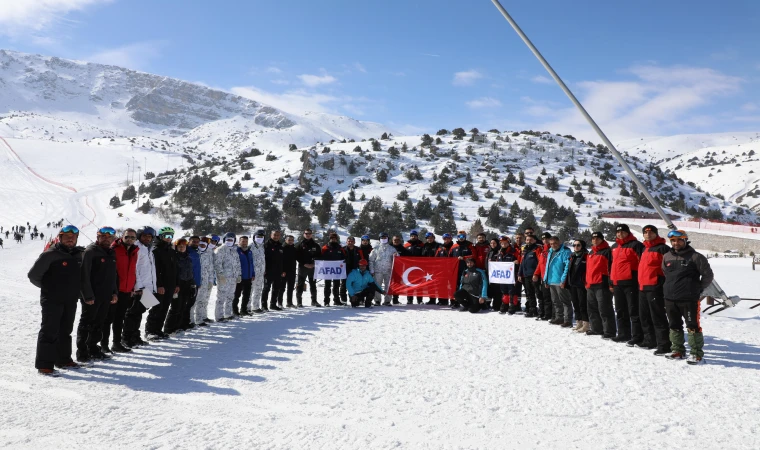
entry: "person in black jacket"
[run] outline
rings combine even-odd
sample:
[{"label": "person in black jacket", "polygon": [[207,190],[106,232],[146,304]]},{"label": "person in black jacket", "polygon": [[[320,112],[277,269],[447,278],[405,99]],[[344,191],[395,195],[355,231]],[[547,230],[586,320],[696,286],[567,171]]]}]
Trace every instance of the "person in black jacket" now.
[{"label": "person in black jacket", "polygon": [[[339,241],[339,237],[336,232],[331,232],[329,236],[329,243],[322,247],[320,259],[328,261],[345,261],[346,256],[344,250]],[[341,280],[325,280],[324,291],[324,306],[330,306],[330,295],[331,291],[336,306],[342,306],[345,304],[340,301],[340,290]]]},{"label": "person in black jacket", "polygon": [[71,338],[77,307],[77,300],[81,290],[81,264],[83,248],[76,246],[79,230],[71,225],[63,227],[59,234],[59,242],[53,245],[40,255],[28,273],[28,277],[31,283],[40,289],[40,300],[42,315],[41,327],[38,334],[35,367],[40,374],[51,375],[55,373],[54,367],[65,368],[76,368],[80,367],[71,358],[72,349]]},{"label": "person in black jacket", "polygon": [[317,307],[321,307],[317,300],[317,293],[316,282],[314,278],[314,260],[321,257],[321,248],[313,239],[313,234],[311,229],[306,229],[303,233],[303,238],[296,246],[296,258],[298,262],[298,278],[296,292],[296,297],[299,308],[303,306],[302,299],[303,293],[306,288],[306,280],[308,279],[311,297],[311,305]]},{"label": "person in black jacket", "polygon": [[175,231],[169,227],[163,227],[159,232],[159,239],[153,251],[156,269],[156,283],[157,289],[156,298],[160,303],[150,309],[146,323],[145,332],[147,340],[167,339],[169,335],[162,331],[173,295],[179,295],[179,276],[177,255],[171,244]]},{"label": "person in black jacket", "polygon": [[537,300],[542,295],[541,286],[541,281],[538,276],[539,272],[539,265],[542,248],[537,242],[536,236],[531,232],[526,231],[524,238],[526,243],[521,247],[521,263],[518,272],[518,280],[522,282],[524,286],[526,295],[526,308],[525,317],[539,317],[539,309]]},{"label": "person in black jacket", "polygon": [[[489,283],[488,288],[488,293],[490,301],[490,305],[486,304],[484,308],[487,309],[491,307],[496,311],[500,311],[501,297],[500,285]],[[486,255],[486,260],[485,264],[486,274],[488,277],[488,261],[498,261],[498,257],[500,250],[499,240],[496,238],[492,238],[489,242],[489,249]]]},{"label": "person in black jacket", "polygon": [[77,349],[76,356],[78,361],[86,362],[92,359],[106,359],[111,350],[107,347],[100,347],[96,344],[101,342],[103,326],[110,306],[118,301],[118,291],[116,261],[111,245],[114,240],[116,231],[111,227],[103,227],[98,230],[96,240],[85,249],[82,260],[81,273],[81,288],[82,310],[77,330]]},{"label": "person in black jacket", "polygon": [[[413,229],[410,233],[410,238],[404,245],[406,253],[399,251],[399,255],[406,256],[410,256],[417,257],[422,256],[422,252],[424,244],[418,237],[418,231]],[[407,304],[413,304],[413,296],[407,296]],[[424,299],[420,296],[416,297],[418,304],[422,304]]]},{"label": "person in black jacket", "polygon": [[574,330],[580,333],[584,333],[590,329],[587,305],[587,291],[585,286],[586,278],[586,270],[588,254],[586,242],[580,239],[576,239],[573,243],[573,252],[571,253],[568,271],[567,284],[570,290],[571,300],[577,325]]},{"label": "person in black jacket", "polygon": [[283,296],[287,291],[287,301],[286,306],[289,308],[294,308],[295,306],[292,301],[293,299],[293,292],[295,287],[297,263],[296,258],[296,251],[294,243],[294,237],[288,234],[285,238],[285,242],[282,247],[283,263],[283,273],[285,273],[279,293],[278,302],[280,307],[282,308],[283,302]]},{"label": "person in black jacket", "polygon": [[[287,275],[284,270],[284,252],[281,240],[281,232],[277,230],[273,230],[270,234],[270,239],[264,243],[265,253],[265,272],[264,274],[265,282],[262,293],[262,306],[265,305],[271,291],[270,310],[281,311],[281,298],[280,291]],[[278,300],[280,300],[280,304],[278,307]]]},{"label": "person in black jacket", "polygon": [[[345,257],[346,269],[346,274],[350,274],[353,270],[358,268],[358,262],[363,259],[367,259],[368,255],[364,255],[361,249],[355,245],[355,238],[350,236],[346,240],[346,246],[343,247]],[[340,297],[342,302],[348,304],[347,287],[347,278],[340,281]]]},{"label": "person in black jacket", "polygon": [[[422,247],[420,252],[420,256],[425,257],[433,257],[437,256],[438,251],[441,244],[436,241],[435,233],[430,232],[425,233],[425,241]],[[435,305],[437,298],[429,298],[428,302],[425,303],[428,305]]]},{"label": "person in black jacket", "polygon": [[[402,240],[401,236],[396,235],[392,237],[391,244],[392,247],[395,248],[398,253],[398,256],[411,256],[409,249],[405,245]],[[400,304],[398,295],[392,295],[392,304]],[[412,297],[410,295],[407,299],[407,304],[413,304]],[[419,298],[421,304],[421,296]]]},{"label": "person in black jacket", "polygon": [[370,237],[369,235],[363,235],[361,236],[360,247],[361,251],[365,258],[369,258],[369,256],[372,252],[373,248],[371,244]]},{"label": "person in black jacket", "polygon": [[190,303],[194,296],[196,288],[193,269],[193,263],[187,249],[188,243],[186,239],[182,238],[177,240],[174,245],[177,258],[178,285],[179,291],[170,301],[170,306],[164,326],[164,334],[171,334],[175,333],[181,329],[183,312],[186,304]]}]

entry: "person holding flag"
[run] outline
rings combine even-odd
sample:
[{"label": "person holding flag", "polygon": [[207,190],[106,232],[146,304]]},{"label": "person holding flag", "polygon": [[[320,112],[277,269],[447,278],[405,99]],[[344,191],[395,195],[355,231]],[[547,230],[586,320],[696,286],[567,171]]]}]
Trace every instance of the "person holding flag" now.
[{"label": "person holding flag", "polygon": [[[453,257],[451,251],[454,245],[452,239],[452,235],[448,233],[444,233],[442,236],[443,242],[438,248],[435,257]],[[442,298],[438,297],[438,306],[449,306],[450,299],[446,298]],[[459,272],[457,275],[451,282],[458,283],[459,277]],[[455,300],[451,300],[452,302]]]},{"label": "person holding flag", "polygon": [[[425,242],[423,245],[419,256],[424,257],[435,257],[441,244],[437,242],[435,238],[435,234],[431,232],[427,232],[425,235]],[[436,297],[431,297],[428,302],[425,303],[428,305],[435,305],[436,301]]]}]

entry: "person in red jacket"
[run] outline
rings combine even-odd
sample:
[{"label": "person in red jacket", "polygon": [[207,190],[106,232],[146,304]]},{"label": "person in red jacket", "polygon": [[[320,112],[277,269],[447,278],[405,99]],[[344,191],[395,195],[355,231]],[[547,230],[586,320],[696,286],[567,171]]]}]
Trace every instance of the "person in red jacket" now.
[{"label": "person in red jacket", "polygon": [[135,244],[138,235],[134,229],[128,228],[123,232],[122,237],[113,242],[111,246],[115,255],[118,280],[118,302],[110,306],[103,328],[101,343],[101,348],[108,348],[109,335],[112,327],[113,335],[113,345],[109,348],[114,352],[124,353],[132,350],[122,339],[122,330],[127,310],[132,306],[136,279],[136,266],[139,248]]},{"label": "person in red jacket", "polygon": [[476,242],[474,245],[473,254],[476,264],[476,268],[485,270],[486,268],[487,257],[489,252],[491,248],[489,244],[486,239],[486,233],[479,233],[476,238]]},{"label": "person in red jacket", "polygon": [[612,341],[617,342],[626,342],[628,346],[633,346],[643,341],[642,331],[639,313],[638,286],[638,268],[641,255],[644,249],[644,245],[631,234],[627,224],[619,224],[616,228],[616,242],[612,247],[612,263],[610,277],[612,285],[609,289],[614,293],[617,322],[618,334]]},{"label": "person in red jacket", "polygon": [[585,334],[590,335],[601,335],[603,339],[611,339],[615,337],[617,329],[609,281],[610,268],[612,263],[612,254],[609,244],[605,241],[603,233],[597,231],[592,234],[592,248],[587,258],[586,280],[587,298],[587,307],[590,325],[590,329]]},{"label": "person in red jacket", "polygon": [[[451,234],[445,232],[442,236],[443,240],[443,244],[438,247],[436,251],[435,257],[452,257],[451,251],[454,245]],[[449,306],[449,299],[442,298],[438,298],[438,306]]]},{"label": "person in red jacket", "polygon": [[669,252],[670,248],[666,243],[665,239],[658,235],[658,229],[653,225],[647,225],[642,230],[645,250],[642,254],[638,268],[639,300],[639,311],[644,338],[643,342],[634,345],[637,347],[651,350],[656,349],[654,353],[657,356],[667,356],[670,352],[669,325],[665,308],[663,286],[665,278],[662,268],[663,255]]},{"label": "person in red jacket", "polygon": [[539,264],[537,272],[540,288],[541,295],[537,295],[539,303],[539,315],[536,320],[548,321],[553,319],[553,305],[550,292],[548,286],[543,281],[547,262],[546,258],[551,247],[549,243],[552,236],[550,232],[543,232],[542,237],[543,241],[539,241],[538,244],[542,246],[542,251],[539,255]]}]

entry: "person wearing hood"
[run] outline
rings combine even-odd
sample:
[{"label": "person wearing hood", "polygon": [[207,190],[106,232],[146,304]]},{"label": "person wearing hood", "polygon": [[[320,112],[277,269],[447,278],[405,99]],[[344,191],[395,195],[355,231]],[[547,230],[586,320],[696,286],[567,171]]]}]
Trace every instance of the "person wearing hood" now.
[{"label": "person wearing hood", "polygon": [[[360,248],[355,245],[355,237],[349,236],[346,240],[346,245],[342,248],[345,254],[346,272],[349,275],[354,269],[358,268],[358,262],[366,259]],[[347,286],[347,279],[341,280],[340,293],[341,301],[346,304],[348,304]]]},{"label": "person wearing hood", "polygon": [[375,293],[384,294],[383,290],[378,286],[368,269],[368,262],[364,259],[359,260],[355,269],[350,272],[347,278],[347,289],[349,296],[349,300],[352,307],[357,307],[364,303],[365,308],[372,308],[372,300]]},{"label": "person wearing hood", "polygon": [[602,232],[594,231],[591,240],[592,246],[591,251],[587,257],[585,286],[587,290],[587,306],[590,328],[585,335],[598,335],[606,339],[611,339],[615,337],[617,328],[612,301],[612,294],[609,289],[610,285],[609,276],[612,263],[612,253],[609,245],[605,240]]},{"label": "person wearing hood", "polygon": [[111,329],[113,329],[113,343],[111,350],[118,353],[131,352],[129,344],[122,336],[124,322],[127,310],[133,305],[133,301],[136,279],[136,268],[139,255],[139,249],[135,244],[138,235],[134,229],[128,228],[123,232],[122,237],[113,242],[112,247],[116,261],[116,266],[118,278],[118,302],[110,308],[103,327],[103,335],[101,339],[101,348],[107,348]]},{"label": "person wearing hood", "polygon": [[228,231],[223,237],[221,246],[216,249],[216,257],[215,266],[217,277],[217,299],[215,307],[215,320],[218,322],[225,322],[232,318],[232,305],[237,284],[242,280],[241,261],[237,251],[236,238],[234,233]]},{"label": "person wearing hood", "polygon": [[215,278],[214,255],[210,237],[204,237],[199,242],[198,246],[201,268],[201,279],[196,296],[196,301],[190,310],[190,321],[197,326],[207,326],[208,322],[212,321],[208,316],[208,303]]},{"label": "person wearing hood", "polygon": [[285,242],[282,247],[283,253],[283,272],[285,276],[282,282],[279,293],[279,304],[281,308],[283,304],[283,298],[286,292],[287,294],[287,298],[286,307],[290,308],[294,308],[297,306],[293,304],[293,292],[295,287],[297,268],[296,253],[294,236],[288,234],[285,238]]},{"label": "person wearing hood", "polygon": [[569,267],[570,250],[563,246],[558,236],[553,236],[550,240],[551,247],[547,256],[546,268],[544,272],[544,284],[548,286],[553,304],[554,314],[554,319],[548,323],[568,328],[572,326],[573,314],[569,289],[567,289],[567,278]]},{"label": "person wearing hood", "polygon": [[689,244],[687,232],[681,230],[674,230],[667,233],[672,249],[663,256],[662,268],[665,276],[663,291],[670,330],[669,334],[672,353],[666,357],[672,360],[684,359],[686,353],[683,330],[684,321],[688,332],[688,342],[690,349],[690,355],[687,360],[687,364],[702,364],[704,356],[704,340],[700,317],[700,295],[713,281],[713,272],[707,259],[701,254],[695,251]]},{"label": "person wearing hood", "polygon": [[170,227],[164,227],[159,230],[158,241],[153,251],[156,270],[156,281],[157,287],[156,298],[160,303],[150,309],[146,322],[145,333],[148,340],[166,339],[170,336],[162,331],[172,299],[179,294],[179,284],[178,261],[177,253],[172,246],[172,240],[174,236],[174,229]]},{"label": "person wearing hood", "polygon": [[362,235],[360,239],[360,245],[359,247],[366,259],[367,258],[368,258],[371,253],[373,249],[373,247],[371,244],[370,236],[368,235]]},{"label": "person wearing hood", "polygon": [[42,318],[40,330],[37,337],[35,364],[38,373],[51,376],[56,373],[55,368],[74,369],[80,366],[72,360],[71,333],[73,329],[77,308],[77,300],[81,290],[81,265],[83,248],[76,245],[79,233],[78,228],[72,225],[66,225],[59,231],[58,240],[39,256],[29,271],[28,276],[31,283],[40,289],[40,301]]},{"label": "person wearing hood", "polygon": [[[451,233],[444,233],[442,236],[443,242],[437,249],[435,257],[453,257],[451,251],[454,245]],[[437,305],[442,306],[449,306],[450,300],[453,304],[454,300],[452,299],[437,298],[438,302]],[[453,280],[455,284],[458,283],[458,278],[457,280]]]},{"label": "person wearing hood", "polygon": [[192,236],[188,239],[187,252],[192,262],[193,275],[194,281],[194,286],[192,290],[192,294],[183,305],[182,318],[181,316],[180,327],[183,331],[196,327],[191,317],[197,298],[198,292],[202,284],[202,266],[199,246],[200,246],[200,236]]},{"label": "person wearing hood", "polygon": [[[232,306],[232,312],[233,316],[246,316],[252,314],[248,312],[248,307],[251,297],[252,284],[256,274],[254,265],[253,254],[249,245],[249,240],[248,236],[239,236],[236,250],[240,260],[241,274],[241,279],[236,285]],[[264,312],[259,308],[254,308],[254,313],[259,313]],[[242,294],[242,306],[239,306],[241,294]]]},{"label": "person wearing hood", "polygon": [[[410,256],[408,251],[404,244],[400,235],[396,235],[391,238],[391,245],[397,252],[398,256]],[[399,297],[398,295],[392,295],[392,304],[396,305],[400,304]],[[412,304],[413,302],[409,299],[406,304]],[[411,299],[413,297],[408,297]]]},{"label": "person wearing hood", "polygon": [[318,307],[322,306],[317,300],[317,292],[316,281],[314,278],[315,262],[313,262],[321,256],[321,247],[313,240],[313,232],[310,228],[303,231],[303,237],[296,246],[296,258],[298,262],[298,274],[296,288],[297,307],[303,307],[302,299],[303,293],[306,289],[306,281],[308,280],[311,297],[311,306]]},{"label": "person wearing hood", "polygon": [[190,303],[195,297],[196,286],[192,259],[189,254],[187,239],[182,238],[175,241],[174,246],[177,257],[178,285],[179,289],[178,293],[172,299],[170,303],[170,307],[164,327],[164,333],[169,334],[173,334],[181,330],[182,326],[182,319],[186,308],[186,304]]},{"label": "person wearing hood", "polygon": [[[450,251],[450,256],[459,259],[459,265],[457,277],[457,280],[461,280],[462,275],[467,266],[466,265],[466,260],[475,257],[475,247],[467,238],[466,234],[463,230],[459,230],[457,237],[457,242],[452,247]],[[454,300],[451,306],[453,308],[459,308],[460,305]]]},{"label": "person wearing hood", "polygon": [[525,317],[540,317],[537,299],[537,295],[542,295],[541,290],[541,281],[539,277],[539,263],[542,253],[542,247],[538,245],[536,238],[531,232],[529,235],[526,229],[525,239],[526,243],[521,250],[521,263],[518,272],[518,281],[522,282],[525,288],[526,298],[526,308]]},{"label": "person wearing hood", "polygon": [[111,350],[107,347],[98,347],[102,336],[102,330],[110,306],[118,302],[118,285],[116,265],[116,260],[111,245],[115,237],[116,232],[114,228],[107,226],[98,229],[96,241],[87,246],[83,254],[81,270],[81,287],[82,309],[77,331],[77,361],[86,362],[92,359],[106,359]]},{"label": "person wearing hood", "polygon": [[281,311],[282,309],[278,302],[280,298],[280,291],[286,276],[284,269],[284,256],[283,247],[281,241],[281,232],[278,230],[271,230],[270,237],[263,245],[265,252],[265,265],[264,274],[265,282],[262,297],[262,302],[265,306],[268,300],[271,292],[270,309],[274,311]]},{"label": "person wearing hood", "polygon": [[126,311],[121,339],[129,348],[148,344],[140,336],[140,328],[143,314],[147,311],[141,300],[144,289],[154,294],[157,290],[155,258],[153,254],[153,241],[156,233],[153,228],[147,226],[137,231],[137,240],[135,244],[137,248],[137,258],[135,270],[135,284],[131,304]]},{"label": "person wearing hood", "polygon": [[644,245],[631,234],[627,224],[619,224],[616,228],[616,242],[612,247],[612,264],[610,278],[614,295],[618,334],[612,341],[620,343],[626,342],[630,347],[639,344],[643,341],[642,329],[639,315],[638,282],[638,267],[641,255],[644,249]]},{"label": "person wearing hood", "polygon": [[647,225],[642,229],[644,250],[641,255],[638,270],[639,300],[639,312],[644,339],[642,343],[636,344],[636,347],[653,350],[656,356],[664,356],[670,353],[669,326],[663,297],[664,273],[662,269],[663,256],[670,251],[670,247],[666,244],[666,240],[658,235],[658,229],[653,225]]},{"label": "person wearing hood", "polygon": [[585,334],[590,328],[587,306],[587,291],[585,287],[588,254],[586,241],[576,238],[573,242],[573,251],[570,256],[568,275],[567,281],[570,291],[571,301],[573,308],[576,321],[576,326],[573,331]]},{"label": "person wearing hood", "polygon": [[[418,257],[422,256],[422,252],[424,247],[424,243],[418,238],[419,234],[417,230],[412,230],[410,233],[410,237],[408,241],[404,243],[405,252],[399,252],[399,254]],[[407,304],[413,304],[413,296],[407,296]],[[423,304],[423,298],[419,296],[416,296],[417,304]]]},{"label": "person wearing hood", "polygon": [[261,275],[253,278],[252,287],[252,307],[255,312],[268,312],[269,310],[266,298],[263,297],[263,292],[266,280],[266,265],[265,242],[265,231],[259,228],[254,235],[251,250],[253,256],[254,272]]},{"label": "person wearing hood", "polygon": [[[331,232],[329,236],[329,242],[321,248],[321,260],[332,261],[346,261],[346,252],[340,244],[338,233]],[[324,306],[330,306],[330,295],[332,291],[333,298],[335,306],[342,306],[343,304],[340,300],[340,290],[341,280],[324,280]]]},{"label": "person wearing hood", "polygon": [[[392,306],[392,301],[391,296],[387,293],[390,286],[390,282],[393,260],[398,254],[396,250],[389,242],[389,234],[383,231],[380,235],[380,243],[377,247],[373,249],[369,257],[369,269],[371,274],[380,288],[386,292],[383,303],[384,306]],[[381,301],[381,297],[380,293],[376,293],[375,298],[375,305],[380,305]]]}]

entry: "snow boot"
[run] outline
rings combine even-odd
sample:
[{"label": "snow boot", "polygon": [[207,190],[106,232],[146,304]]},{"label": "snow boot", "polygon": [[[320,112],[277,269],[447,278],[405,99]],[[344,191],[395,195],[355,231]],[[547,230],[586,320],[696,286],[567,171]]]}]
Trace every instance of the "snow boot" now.
[{"label": "snow boot", "polygon": [[45,376],[52,377],[59,377],[59,373],[56,370],[47,368],[42,368],[44,369],[38,369],[38,374]]},{"label": "snow boot", "polygon": [[620,343],[627,343],[630,339],[629,337],[623,336],[617,336],[612,339],[613,342]]},{"label": "snow boot", "polygon": [[637,344],[633,345],[637,348],[640,348],[649,350],[653,350],[657,348],[657,347],[656,343],[649,341],[648,342],[646,339],[641,342]]},{"label": "snow boot", "polygon": [[69,362],[62,364],[55,364],[55,367],[60,368],[58,369],[74,370],[82,368],[83,366],[73,361],[69,361]]},{"label": "snow boot", "polygon": [[693,354],[691,355],[690,355],[686,362],[690,365],[696,365],[704,363],[704,358]]},{"label": "snow boot", "polygon": [[641,339],[631,339],[627,341],[626,344],[629,347],[633,347],[637,345],[642,343],[644,341]]},{"label": "snow boot", "polygon": [[570,322],[563,322],[561,325],[562,328],[569,328],[573,327],[572,323]]},{"label": "snow boot", "polygon": [[583,321],[579,320],[576,322],[576,326],[572,330],[578,332],[583,326]]},{"label": "snow boot", "polygon": [[132,350],[124,346],[120,343],[114,343],[112,348],[113,352],[120,353],[127,353],[132,351]]},{"label": "snow boot", "polygon": [[673,352],[668,355],[666,355],[666,358],[670,360],[678,360],[685,359],[685,357],[682,353],[678,352]]},{"label": "snow boot", "polygon": [[653,352],[653,354],[656,356],[666,356],[670,354],[672,352],[668,349],[658,349]]},{"label": "snow boot", "polygon": [[435,299],[431,299],[424,304],[429,305],[434,305],[436,304],[436,300]]}]

